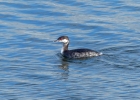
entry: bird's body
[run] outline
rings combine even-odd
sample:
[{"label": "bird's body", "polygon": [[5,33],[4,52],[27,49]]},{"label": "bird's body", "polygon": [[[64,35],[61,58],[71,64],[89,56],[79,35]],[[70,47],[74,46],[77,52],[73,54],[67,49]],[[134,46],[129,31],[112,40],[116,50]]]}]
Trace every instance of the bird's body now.
[{"label": "bird's body", "polygon": [[66,36],[62,36],[60,37],[55,41],[58,42],[62,42],[63,44],[63,46],[61,50],[61,53],[64,57],[69,58],[84,58],[98,56],[102,55],[103,54],[96,51],[89,49],[84,48],[80,49],[78,49],[68,50],[69,40],[70,39]]}]

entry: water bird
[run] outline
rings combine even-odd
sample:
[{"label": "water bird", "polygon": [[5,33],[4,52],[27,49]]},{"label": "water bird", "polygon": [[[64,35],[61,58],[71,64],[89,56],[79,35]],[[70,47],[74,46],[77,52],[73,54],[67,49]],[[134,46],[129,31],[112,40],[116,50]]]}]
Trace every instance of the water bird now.
[{"label": "water bird", "polygon": [[102,53],[89,49],[86,48],[78,49],[69,50],[68,47],[70,42],[68,36],[61,36],[56,40],[53,42],[59,42],[63,43],[63,46],[61,50],[61,53],[64,57],[72,59],[70,58],[82,58],[93,57],[102,55]]}]

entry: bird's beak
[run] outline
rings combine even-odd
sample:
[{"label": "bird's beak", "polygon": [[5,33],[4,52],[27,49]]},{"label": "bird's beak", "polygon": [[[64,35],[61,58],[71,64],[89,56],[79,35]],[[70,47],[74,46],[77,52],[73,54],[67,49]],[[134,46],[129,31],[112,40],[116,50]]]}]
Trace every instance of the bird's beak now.
[{"label": "bird's beak", "polygon": [[58,42],[58,40],[53,41],[56,42]]}]

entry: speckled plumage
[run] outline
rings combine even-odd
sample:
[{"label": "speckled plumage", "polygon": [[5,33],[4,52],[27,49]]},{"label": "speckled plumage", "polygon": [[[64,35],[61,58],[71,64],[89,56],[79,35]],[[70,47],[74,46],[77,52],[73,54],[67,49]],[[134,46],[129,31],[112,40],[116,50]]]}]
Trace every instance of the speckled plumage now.
[{"label": "speckled plumage", "polygon": [[97,52],[89,49],[75,49],[73,50],[67,50],[63,52],[64,57],[71,58],[84,58],[89,57],[98,56],[101,54]]}]

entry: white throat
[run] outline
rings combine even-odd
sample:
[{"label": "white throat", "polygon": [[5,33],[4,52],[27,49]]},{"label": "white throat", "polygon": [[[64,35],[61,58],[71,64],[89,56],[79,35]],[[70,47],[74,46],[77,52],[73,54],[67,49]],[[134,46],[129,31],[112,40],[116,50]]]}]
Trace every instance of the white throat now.
[{"label": "white throat", "polygon": [[62,46],[61,51],[61,53],[62,55],[64,50]]},{"label": "white throat", "polygon": [[65,39],[64,38],[61,42],[63,43],[63,47],[61,49],[61,54],[63,54],[65,46],[69,44],[69,40]]}]

